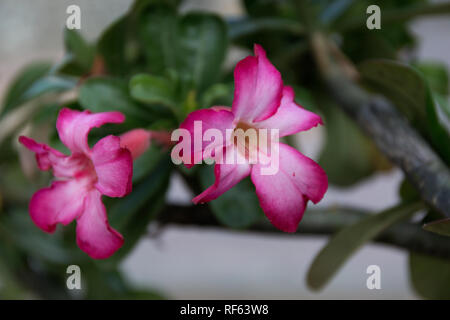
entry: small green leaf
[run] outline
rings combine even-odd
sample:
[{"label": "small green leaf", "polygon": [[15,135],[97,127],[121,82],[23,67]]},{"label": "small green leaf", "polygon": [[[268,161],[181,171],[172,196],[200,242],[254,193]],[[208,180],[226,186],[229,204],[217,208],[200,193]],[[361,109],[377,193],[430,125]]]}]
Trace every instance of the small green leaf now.
[{"label": "small green leaf", "polygon": [[417,203],[403,204],[364,219],[340,231],[330,239],[326,246],[323,248],[315,258],[308,272],[307,279],[308,286],[313,289],[318,290],[325,286],[352,255],[366,243],[375,237],[388,227],[396,223],[409,217],[422,207],[422,203]]},{"label": "small green leaf", "polygon": [[94,112],[117,111],[124,113],[126,117],[126,121],[129,125],[134,127],[146,125],[154,118],[148,113],[146,109],[135,103],[128,93],[128,88],[127,83],[123,80],[114,78],[102,77],[97,77],[95,78],[90,78],[84,82],[80,89],[79,96],[79,101],[82,107],[90,110]]},{"label": "small green leaf", "polygon": [[167,79],[162,77],[144,74],[140,74],[133,77],[130,81],[130,93],[133,98],[143,103],[154,104],[161,104],[167,106],[171,108],[176,108],[175,95],[173,86],[171,82]]},{"label": "small green leaf", "polygon": [[450,237],[450,219],[448,218],[444,219],[425,224],[423,227],[424,230],[439,234],[439,235],[448,236]]},{"label": "small green leaf", "polygon": [[[257,197],[254,191],[254,187],[249,179],[244,179],[232,188],[213,201],[209,202],[210,207],[217,218],[222,224],[231,228],[245,228],[253,224],[262,218],[264,214],[261,208]],[[213,184],[215,179],[212,168],[213,167],[205,165],[200,171],[200,181],[205,189]]]},{"label": "small green leaf", "polygon": [[415,290],[423,297],[427,299],[443,299],[447,300],[450,299],[450,260],[443,259],[420,254],[414,253],[410,253],[409,257],[410,279]]}]

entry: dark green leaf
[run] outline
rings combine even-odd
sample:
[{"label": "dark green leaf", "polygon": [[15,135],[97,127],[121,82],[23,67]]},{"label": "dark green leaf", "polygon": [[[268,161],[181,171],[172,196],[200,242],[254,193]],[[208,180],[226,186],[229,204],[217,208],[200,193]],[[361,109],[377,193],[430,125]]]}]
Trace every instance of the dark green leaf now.
[{"label": "dark green leaf", "polygon": [[383,60],[371,60],[360,65],[361,74],[364,82],[377,92],[381,93],[391,100],[396,106],[411,122],[415,126],[424,134],[426,131],[426,112],[427,88],[425,83],[418,72],[406,65],[395,61]]},{"label": "dark green leaf", "polygon": [[151,72],[162,76],[167,69],[176,69],[177,39],[176,40],[177,24],[177,16],[175,10],[169,7],[158,7],[141,15],[140,20],[138,34],[140,41],[147,59],[147,67]]},{"label": "dark green leaf", "polygon": [[349,186],[371,175],[377,170],[389,169],[389,164],[372,143],[361,131],[349,117],[335,106],[333,104],[325,113],[326,144],[320,156],[319,163],[327,173],[330,183],[340,186]]},{"label": "dark green leaf", "polygon": [[216,81],[221,73],[221,69],[227,47],[227,36],[226,25],[220,17],[211,14],[199,13],[190,13],[183,17],[179,22],[177,31],[179,44],[177,52],[177,66],[180,73],[186,72],[191,75],[196,88],[201,91]]},{"label": "dark green leaf", "polygon": [[235,40],[241,37],[248,36],[258,32],[270,30],[278,30],[283,31],[294,34],[304,34],[305,30],[303,26],[295,20],[276,18],[272,17],[266,18],[252,18],[245,17],[241,18],[228,20],[229,34],[230,39]]},{"label": "dark green leaf", "polygon": [[130,66],[127,58],[128,38],[129,18],[125,16],[111,24],[103,33],[98,41],[97,48],[98,51],[104,60],[107,71],[114,75],[125,75],[129,73]]},{"label": "dark green leaf", "polygon": [[[250,226],[259,220],[264,216],[257,197],[255,193],[253,185],[249,179],[244,179],[232,188],[213,201],[209,202],[210,207],[217,218],[221,223],[231,228],[244,228]],[[205,166],[200,172],[200,178],[202,185],[205,189],[213,184],[215,179],[212,166]]]},{"label": "dark green leaf", "polygon": [[411,204],[403,204],[364,219],[340,231],[330,239],[326,246],[323,248],[315,258],[308,272],[307,278],[307,282],[310,288],[317,290],[326,285],[350,257],[360,248],[387,228],[396,223],[409,217],[423,206],[419,203],[413,203]]},{"label": "dark green leaf", "polygon": [[147,59],[148,67],[151,72],[162,76],[170,69],[176,70],[183,77],[182,81],[191,81],[197,90],[201,91],[216,81],[221,73],[221,69],[227,47],[227,35],[226,26],[222,19],[215,15],[203,13],[190,13],[179,18],[171,7],[160,7],[142,15],[140,22],[139,34]]},{"label": "dark green leaf", "polygon": [[415,253],[410,253],[409,257],[410,277],[414,289],[423,297],[429,299],[443,299],[447,300],[450,299],[450,261],[443,259]]},{"label": "dark green leaf", "polygon": [[213,106],[221,105],[226,106],[231,106],[233,98],[233,87],[230,83],[230,85],[219,83],[211,86],[203,93],[201,107],[205,108]]}]

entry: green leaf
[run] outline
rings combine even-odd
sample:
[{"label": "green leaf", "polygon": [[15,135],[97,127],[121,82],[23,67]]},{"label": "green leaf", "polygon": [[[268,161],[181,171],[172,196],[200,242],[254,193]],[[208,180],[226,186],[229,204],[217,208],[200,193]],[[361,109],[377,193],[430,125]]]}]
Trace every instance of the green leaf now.
[{"label": "green leaf", "polygon": [[178,70],[182,73],[186,72],[192,75],[195,87],[200,91],[216,81],[221,72],[222,63],[223,63],[227,49],[227,32],[226,25],[220,17],[215,15],[203,13],[190,13],[182,17],[179,22],[177,31],[178,35],[179,46],[177,52]]},{"label": "green leaf", "polygon": [[147,177],[133,186],[133,191],[127,197],[117,200],[109,209],[109,215],[111,224],[124,236],[125,242],[122,248],[109,259],[105,262],[108,264],[115,264],[127,255],[134,247],[143,234],[147,233],[147,228],[149,223],[163,207],[165,198],[165,194],[168,187],[169,179],[172,166],[169,156],[165,154],[157,165]]},{"label": "green leaf", "polygon": [[[262,218],[264,214],[260,206],[252,184],[249,179],[244,179],[232,188],[213,201],[209,202],[209,204],[216,218],[223,224],[231,228],[245,228],[253,224]],[[205,189],[213,184],[215,179],[212,168],[213,167],[205,165],[200,171],[200,180],[202,185]]]},{"label": "green leaf", "polygon": [[147,151],[143,153],[143,154],[133,161],[133,183],[135,184],[141,181],[147,177],[156,167],[161,160],[162,154],[163,156],[163,151],[159,147],[154,144],[151,144]]},{"label": "green leaf", "polygon": [[335,0],[337,1],[332,1],[328,3],[327,4],[323,10],[320,15],[320,20],[324,23],[328,24],[332,22],[338,18],[345,12],[346,12],[350,11],[349,7],[354,4],[355,0]]},{"label": "green leaf", "polygon": [[377,170],[382,170],[390,168],[389,164],[376,148],[371,141],[367,138],[350,118],[343,112],[334,105],[330,105],[325,111],[326,135],[326,142],[319,159],[319,163],[327,173],[330,183],[340,186],[350,186],[371,175]]},{"label": "green leaf", "polygon": [[87,43],[78,31],[74,29],[70,29],[64,28],[64,40],[66,51],[71,55],[73,59],[73,63],[79,66],[81,70],[85,73],[89,72],[92,66],[94,59],[95,53],[95,49],[91,45]]},{"label": "green leaf", "polygon": [[216,15],[204,13],[190,13],[181,17],[177,16],[173,8],[160,6],[142,15],[140,21],[139,36],[147,58],[148,67],[151,72],[158,75],[163,75],[170,69],[174,70],[187,79],[181,79],[193,83],[194,88],[201,91],[216,81],[221,73],[221,69],[227,47],[227,35],[226,26],[222,19]]},{"label": "green leaf", "polygon": [[294,20],[288,19],[284,19],[275,17],[259,18],[255,18],[241,17],[243,18],[232,19],[228,20],[229,34],[230,39],[235,40],[241,37],[248,36],[260,32],[270,30],[278,30],[283,31],[294,34],[300,35],[305,34],[305,28],[301,24]]},{"label": "green leaf", "polygon": [[128,38],[129,18],[125,16],[112,23],[101,35],[97,44],[97,50],[103,58],[106,68],[111,75],[127,75],[130,71],[130,65],[127,58]]},{"label": "green leaf", "polygon": [[427,97],[427,87],[420,74],[409,66],[399,62],[387,60],[373,60],[362,63],[359,67],[364,83],[377,92],[381,93],[391,100],[402,113],[407,117],[410,122],[420,130],[423,134],[426,133],[427,121],[426,111]]},{"label": "green leaf", "polygon": [[394,224],[409,217],[422,207],[422,203],[417,203],[403,204],[364,219],[340,231],[330,239],[326,246],[323,248],[315,258],[308,272],[307,279],[308,286],[313,289],[318,290],[327,284],[350,257],[367,242],[374,238],[384,230]]},{"label": "green leaf", "polygon": [[151,73],[162,75],[168,69],[176,69],[177,42],[176,37],[177,18],[175,10],[170,7],[161,6],[142,14],[140,18],[138,30],[138,35],[146,57],[147,59],[147,67]]},{"label": "green leaf", "polygon": [[429,135],[433,145],[441,156],[445,160],[447,164],[450,164],[450,116],[447,112],[448,106],[447,101],[443,98],[436,94],[434,96],[430,93],[427,100],[427,116],[429,131]]},{"label": "green leaf", "polygon": [[72,89],[76,86],[77,80],[73,78],[59,76],[49,75],[38,80],[23,93],[22,96],[23,100],[26,101],[33,99],[45,93],[52,92],[61,92]]},{"label": "green leaf", "polygon": [[232,105],[233,95],[233,84],[228,84],[218,83],[211,86],[203,93],[201,107],[207,108],[216,105],[221,105],[228,106]]},{"label": "green leaf", "polygon": [[175,95],[173,85],[168,79],[158,76],[149,75],[145,74],[141,74],[133,77],[130,81],[130,93],[133,98],[143,103],[154,104],[161,104],[169,107],[170,108],[176,108]]},{"label": "green leaf", "polygon": [[446,67],[443,63],[431,62],[421,62],[414,65],[423,75],[428,83],[432,91],[438,93],[442,95],[449,95],[449,79]]},{"label": "green leaf", "polygon": [[79,91],[79,101],[82,107],[90,110],[94,112],[119,111],[125,114],[127,123],[132,127],[144,126],[154,119],[153,118],[146,109],[135,103],[128,93],[128,87],[126,81],[117,78],[99,77],[90,78],[84,82]]},{"label": "green leaf", "polygon": [[445,236],[449,236],[450,238],[450,219],[449,218],[445,219],[444,219],[425,224],[423,227],[424,230],[439,234],[440,235]]},{"label": "green leaf", "polygon": [[427,299],[443,299],[447,300],[450,299],[450,261],[443,259],[420,254],[414,253],[410,253],[409,257],[410,279],[415,290],[423,297]]},{"label": "green leaf", "polygon": [[8,111],[12,108],[24,102],[22,95],[38,80],[46,75],[51,68],[51,64],[46,62],[37,62],[29,65],[22,69],[11,84],[6,92],[5,97],[3,101],[3,106],[1,111],[0,109],[0,115]]},{"label": "green leaf", "polygon": [[364,83],[374,90],[384,95],[392,101],[395,105],[434,147],[446,162],[450,164],[450,121],[444,110],[442,102],[437,95],[433,95],[424,77],[419,72],[407,65],[393,61],[381,60],[374,60],[363,63],[360,68]]}]

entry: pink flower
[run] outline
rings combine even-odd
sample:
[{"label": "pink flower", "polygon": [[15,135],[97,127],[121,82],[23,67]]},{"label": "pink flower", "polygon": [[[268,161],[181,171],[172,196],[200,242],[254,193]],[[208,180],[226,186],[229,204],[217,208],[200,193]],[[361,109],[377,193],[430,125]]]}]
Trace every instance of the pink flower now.
[{"label": "pink flower", "polygon": [[[193,203],[204,203],[215,199],[235,185],[244,178],[250,175],[262,208],[268,218],[275,227],[287,232],[295,232],[305,210],[308,200],[317,203],[323,198],[328,186],[326,174],[319,165],[293,148],[283,143],[279,143],[279,170],[273,175],[261,175],[261,169],[268,165],[261,162],[249,164],[249,149],[236,145],[232,135],[226,134],[231,130],[252,128],[257,129],[278,129],[280,137],[291,135],[301,131],[308,130],[322,123],[321,117],[304,109],[294,102],[294,93],[292,87],[284,86],[280,74],[267,58],[265,52],[261,46],[255,45],[255,56],[249,56],[238,63],[234,71],[235,83],[234,98],[232,108],[220,107],[214,107],[191,112],[180,127],[189,131],[192,137],[194,133],[194,121],[201,121],[203,134],[206,130],[213,128],[220,130],[226,139],[222,144],[218,146],[223,154],[231,152],[239,157],[247,159],[244,163],[230,164],[221,164],[216,162],[214,170],[216,179],[214,184],[193,199]],[[200,153],[201,159],[208,158],[204,155],[208,143],[203,143],[198,151],[192,148],[191,158]],[[195,162],[191,162],[185,165],[189,167]]]},{"label": "pink flower", "polygon": [[24,146],[36,153],[36,159],[40,170],[52,170],[56,179],[50,187],[39,190],[32,197],[29,208],[31,217],[35,224],[43,230],[50,233],[54,232],[58,223],[66,225],[75,220],[77,221],[76,233],[78,246],[91,257],[97,259],[104,259],[109,257],[122,246],[124,240],[122,236],[109,225],[105,207],[102,202],[102,194],[111,197],[122,197],[132,191],[132,156],[129,150],[121,147],[120,138],[112,135],[103,138],[96,143],[92,149],[88,146],[88,133],[92,128],[101,126],[106,123],[120,123],[124,121],[123,113],[115,112],[92,113],[88,111],[81,112],[65,108],[60,111],[56,125],[61,141],[71,150],[72,154],[68,156],[44,144],[40,144],[25,136],[21,136],[19,140]]}]

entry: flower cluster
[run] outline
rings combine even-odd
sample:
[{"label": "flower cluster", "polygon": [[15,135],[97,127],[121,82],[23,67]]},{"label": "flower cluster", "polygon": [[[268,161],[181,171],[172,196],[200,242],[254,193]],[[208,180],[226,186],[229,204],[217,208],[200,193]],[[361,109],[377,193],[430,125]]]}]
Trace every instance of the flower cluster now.
[{"label": "flower cluster", "polygon": [[[309,200],[315,203],[321,200],[328,187],[326,174],[319,165],[293,148],[274,139],[268,143],[276,147],[277,152],[271,152],[259,147],[251,148],[244,143],[235,141],[237,130],[260,129],[277,130],[281,138],[322,124],[321,117],[295,104],[293,89],[283,84],[280,74],[267,58],[263,49],[255,44],[255,56],[249,56],[238,63],[235,69],[235,89],[232,107],[216,107],[193,111],[179,127],[193,133],[196,120],[201,122],[203,131],[210,129],[220,130],[226,138],[213,146],[213,151],[205,152],[210,143],[192,144],[190,156],[205,159],[214,154],[231,155],[242,160],[235,163],[216,163],[214,170],[216,180],[214,184],[193,199],[194,204],[214,200],[249,175],[255,186],[261,207],[274,226],[286,232],[295,232]],[[152,133],[142,129],[135,129],[119,137],[110,135],[101,139],[91,149],[88,143],[89,130],[107,123],[122,123],[125,117],[119,112],[92,113],[88,111],[81,112],[65,108],[60,111],[56,125],[61,141],[71,150],[71,155],[66,155],[50,147],[23,136],[18,139],[26,147],[34,152],[40,170],[52,170],[55,178],[51,186],[37,191],[30,201],[30,215],[35,224],[46,232],[53,232],[58,223],[66,225],[76,219],[77,225],[76,232],[78,246],[91,257],[97,259],[108,258],[121,247],[124,241],[123,237],[109,225],[105,207],[102,202],[102,196],[113,197],[123,197],[132,191],[132,176],[133,160],[143,153],[149,146]],[[250,162],[255,154],[257,159],[267,159],[278,163],[277,171],[269,175],[261,174],[268,165],[267,161]],[[185,161],[186,166],[192,167],[195,161]],[[166,134],[160,137],[155,139],[168,139]]]}]

